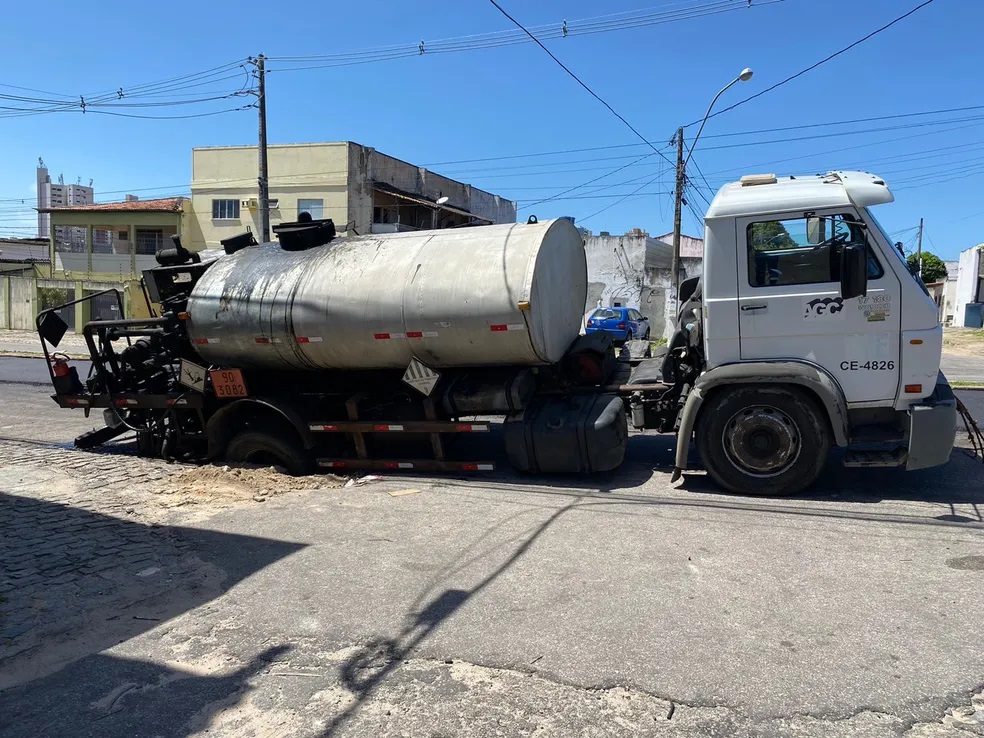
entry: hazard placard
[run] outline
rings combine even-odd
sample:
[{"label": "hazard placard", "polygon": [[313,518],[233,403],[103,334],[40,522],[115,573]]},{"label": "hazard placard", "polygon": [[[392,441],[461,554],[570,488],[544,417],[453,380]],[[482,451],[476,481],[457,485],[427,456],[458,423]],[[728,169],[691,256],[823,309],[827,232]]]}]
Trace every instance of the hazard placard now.
[{"label": "hazard placard", "polygon": [[427,397],[432,393],[440,378],[440,374],[427,366],[415,357],[411,361],[403,377],[403,381],[413,387]]},{"label": "hazard placard", "polygon": [[186,359],[181,359],[179,367],[179,382],[183,385],[199,392],[204,392],[206,369]]}]

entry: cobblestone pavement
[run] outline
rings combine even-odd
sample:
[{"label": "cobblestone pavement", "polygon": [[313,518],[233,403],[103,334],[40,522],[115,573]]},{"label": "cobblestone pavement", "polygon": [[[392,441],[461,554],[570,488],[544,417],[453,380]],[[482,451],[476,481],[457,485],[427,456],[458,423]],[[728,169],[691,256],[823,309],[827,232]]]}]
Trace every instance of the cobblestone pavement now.
[{"label": "cobblestone pavement", "polygon": [[173,467],[163,462],[110,453],[90,453],[48,444],[0,442],[0,509],[0,688],[24,678],[23,667],[30,662],[30,677],[77,653],[111,644],[160,620],[159,609],[203,590],[217,574],[195,555],[190,539],[179,528],[160,524],[167,512],[149,501],[151,486],[171,474]]}]

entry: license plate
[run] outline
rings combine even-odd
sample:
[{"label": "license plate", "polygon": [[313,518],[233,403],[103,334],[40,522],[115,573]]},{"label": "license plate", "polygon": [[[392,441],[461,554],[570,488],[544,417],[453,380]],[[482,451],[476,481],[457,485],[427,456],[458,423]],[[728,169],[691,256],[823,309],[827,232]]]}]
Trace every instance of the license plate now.
[{"label": "license plate", "polygon": [[241,370],[237,369],[223,369],[221,370],[213,370],[209,372],[212,383],[216,396],[220,398],[226,398],[247,397],[248,394]]}]

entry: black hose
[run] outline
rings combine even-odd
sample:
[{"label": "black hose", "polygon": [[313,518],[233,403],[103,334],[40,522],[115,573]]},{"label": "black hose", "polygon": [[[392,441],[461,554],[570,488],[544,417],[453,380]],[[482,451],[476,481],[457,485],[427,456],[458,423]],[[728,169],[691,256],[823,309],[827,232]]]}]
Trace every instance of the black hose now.
[{"label": "black hose", "polygon": [[968,452],[971,457],[978,458],[984,463],[984,434],[973,417],[968,409],[960,399],[956,397],[957,409],[958,413],[963,421],[973,450],[972,452]]}]

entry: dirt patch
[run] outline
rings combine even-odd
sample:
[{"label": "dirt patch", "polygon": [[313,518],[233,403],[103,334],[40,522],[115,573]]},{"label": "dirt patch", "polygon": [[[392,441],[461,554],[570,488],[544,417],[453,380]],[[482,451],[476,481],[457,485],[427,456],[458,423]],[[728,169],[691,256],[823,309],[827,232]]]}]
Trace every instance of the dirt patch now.
[{"label": "dirt patch", "polygon": [[943,347],[947,353],[964,356],[984,357],[984,330],[960,328],[949,328],[944,332]]},{"label": "dirt patch", "polygon": [[346,484],[347,478],[334,475],[314,475],[302,477],[292,477],[276,467],[264,467],[246,464],[234,465],[211,465],[194,468],[177,474],[164,481],[153,491],[162,497],[163,504],[167,507],[202,504],[227,506],[241,503],[264,502],[273,497],[297,491],[338,488]]}]

